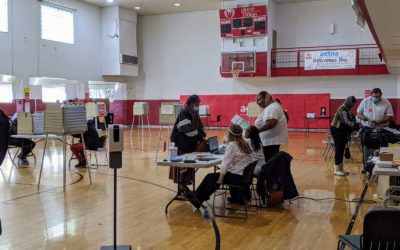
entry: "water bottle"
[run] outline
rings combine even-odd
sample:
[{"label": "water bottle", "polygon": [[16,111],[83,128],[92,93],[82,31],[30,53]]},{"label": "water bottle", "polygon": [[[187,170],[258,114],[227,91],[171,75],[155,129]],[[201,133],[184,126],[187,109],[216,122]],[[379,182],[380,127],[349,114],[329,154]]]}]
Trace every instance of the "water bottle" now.
[{"label": "water bottle", "polygon": [[172,142],[169,147],[169,158],[171,161],[171,158],[179,156],[178,155],[178,149],[179,148],[175,147],[175,143],[173,142]]}]

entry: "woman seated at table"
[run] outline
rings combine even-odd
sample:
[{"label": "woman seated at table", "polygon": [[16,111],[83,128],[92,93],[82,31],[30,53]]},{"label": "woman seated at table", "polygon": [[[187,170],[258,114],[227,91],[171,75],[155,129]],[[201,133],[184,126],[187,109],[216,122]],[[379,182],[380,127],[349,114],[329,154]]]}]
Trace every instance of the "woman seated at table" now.
[{"label": "woman seated at table", "polygon": [[[99,137],[96,129],[94,120],[88,120],[87,122],[88,130],[84,132],[83,137],[84,137],[85,145],[87,150],[97,150],[97,142]],[[78,161],[79,163],[74,167],[79,168],[86,168],[87,163],[83,149],[84,149],[82,142],[80,141],[79,143],[71,144],[70,148],[72,152]],[[77,138],[81,138],[81,135],[72,135]]]},{"label": "woman seated at table", "polygon": [[[15,138],[11,137],[9,143],[9,145],[15,146],[21,148],[21,152],[18,156],[19,161],[18,162],[19,166],[21,167],[25,167],[29,166],[29,161],[27,160],[27,156],[31,154],[33,149],[36,145],[37,144],[30,139]],[[17,135],[17,130],[18,124],[17,126],[18,120],[17,121],[18,113],[16,113],[11,119],[11,135]]]},{"label": "woman seated at table", "polygon": [[257,127],[253,126],[250,126],[245,130],[245,134],[244,134],[246,142],[249,144],[253,152],[252,152],[251,156],[253,157],[253,161],[257,160],[257,164],[254,170],[254,174],[258,176],[261,171],[262,167],[266,164],[262,146],[262,144],[261,140],[259,136],[259,131]]},{"label": "woman seated at table", "polygon": [[[203,180],[195,192],[196,200],[191,201],[196,208],[200,208],[202,203],[210,197],[219,187],[222,184],[240,185],[242,177],[245,167],[255,160],[251,155],[252,151],[249,145],[242,137],[243,130],[239,125],[233,124],[228,129],[229,134],[227,140],[228,144],[220,168],[220,173],[209,173]],[[241,197],[239,188],[230,187],[230,192],[231,196],[227,200],[232,203],[238,202],[239,203],[243,203],[245,199],[250,199],[250,189],[243,190],[244,196],[246,197]]]}]

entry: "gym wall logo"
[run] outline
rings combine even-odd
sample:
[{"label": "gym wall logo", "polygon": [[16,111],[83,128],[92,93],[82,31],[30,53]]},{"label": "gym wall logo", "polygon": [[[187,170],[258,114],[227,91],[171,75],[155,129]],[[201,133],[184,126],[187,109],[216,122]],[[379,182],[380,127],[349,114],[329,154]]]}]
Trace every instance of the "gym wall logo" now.
[{"label": "gym wall logo", "polygon": [[312,59],[311,53],[307,52],[306,54],[305,52],[305,59],[308,60]]},{"label": "gym wall logo", "polygon": [[235,10],[233,9],[225,9],[224,12],[225,17],[229,19],[232,19],[233,18],[235,14]]}]

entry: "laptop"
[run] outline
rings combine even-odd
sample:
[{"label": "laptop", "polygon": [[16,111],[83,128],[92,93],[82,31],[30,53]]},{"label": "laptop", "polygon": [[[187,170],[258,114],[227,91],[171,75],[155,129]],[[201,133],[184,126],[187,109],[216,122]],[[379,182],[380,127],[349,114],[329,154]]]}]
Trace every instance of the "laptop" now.
[{"label": "laptop", "polygon": [[218,145],[218,140],[217,136],[213,136],[215,137],[210,137],[208,140],[210,151],[211,154],[222,154],[226,153],[224,151],[220,151]]}]

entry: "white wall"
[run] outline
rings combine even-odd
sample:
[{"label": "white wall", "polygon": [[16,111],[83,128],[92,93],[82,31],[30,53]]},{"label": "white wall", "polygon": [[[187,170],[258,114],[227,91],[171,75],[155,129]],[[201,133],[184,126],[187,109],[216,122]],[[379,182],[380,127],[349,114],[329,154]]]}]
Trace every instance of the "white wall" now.
[{"label": "white wall", "polygon": [[0,74],[16,75],[25,77],[34,76],[54,77],[71,79],[90,80],[96,80],[101,79],[101,54],[100,31],[100,8],[93,6],[74,0],[58,0],[55,2],[78,10],[74,14],[75,41],[74,45],[60,43],[40,39],[40,3],[36,0],[18,0],[14,1],[9,1],[9,33],[0,33]]},{"label": "white wall", "polygon": [[[147,16],[140,16],[138,23],[138,52],[140,67],[139,77],[131,78],[127,89],[132,89],[128,98],[137,100],[150,99],[178,99],[181,94],[254,94],[261,90],[266,89],[273,93],[330,93],[332,98],[342,98],[349,95],[364,96],[364,90],[376,87],[381,87],[386,97],[396,97],[398,91],[397,77],[392,75],[370,76],[341,76],[329,77],[241,78],[237,80],[221,77],[219,72],[221,44],[218,10]],[[276,30],[282,47],[306,46],[341,45],[365,43],[373,43],[370,33],[366,29],[361,37],[359,28],[354,23],[354,16],[349,1],[319,1],[286,5],[276,5]],[[326,21],[326,35],[320,35],[315,27]],[[337,23],[337,34],[329,36],[329,26],[331,22]],[[284,17],[291,19],[294,27],[289,30],[286,24],[281,22]],[[307,34],[285,34],[295,31],[296,27],[300,28]],[[308,8],[320,11],[311,13]],[[291,10],[284,14],[283,9]],[[326,20],[330,15],[332,19]]]},{"label": "white wall", "polygon": [[[293,4],[282,4],[276,5],[277,39],[277,48],[283,48],[302,47],[326,45],[334,45],[369,44],[376,44],[366,24],[364,32],[356,23],[356,17],[352,8],[350,0],[331,0],[329,1],[316,1],[304,2]],[[335,24],[336,31],[333,35],[329,34],[330,28],[330,24]]]}]

